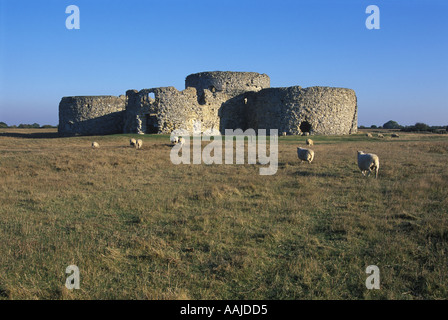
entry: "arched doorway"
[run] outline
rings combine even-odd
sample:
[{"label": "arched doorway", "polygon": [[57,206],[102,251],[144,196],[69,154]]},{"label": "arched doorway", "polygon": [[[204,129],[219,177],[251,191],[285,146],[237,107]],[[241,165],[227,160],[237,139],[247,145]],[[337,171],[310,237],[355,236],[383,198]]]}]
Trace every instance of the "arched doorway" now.
[{"label": "arched doorway", "polygon": [[150,134],[154,134],[158,133],[159,129],[158,126],[158,122],[157,115],[155,114],[148,114],[146,120],[147,120],[146,127],[146,133]]},{"label": "arched doorway", "polygon": [[311,131],[311,124],[307,121],[302,121],[299,127],[300,131],[303,133],[307,132],[310,133]]}]

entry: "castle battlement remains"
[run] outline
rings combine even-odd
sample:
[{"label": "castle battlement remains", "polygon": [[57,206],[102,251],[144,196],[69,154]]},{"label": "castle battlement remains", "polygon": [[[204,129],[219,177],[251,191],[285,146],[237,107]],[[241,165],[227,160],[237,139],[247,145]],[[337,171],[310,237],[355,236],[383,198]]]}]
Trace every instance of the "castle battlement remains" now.
[{"label": "castle battlement remains", "polygon": [[296,86],[281,88],[270,88],[270,79],[267,75],[253,72],[227,72],[216,71],[191,74],[185,79],[185,89],[180,91],[173,87],[164,87],[127,91],[125,96],[87,96],[63,97],[59,105],[59,132],[60,136],[114,134],[118,133],[169,134],[177,128],[193,133],[195,123],[200,123],[203,132],[224,133],[224,129],[278,129],[279,133],[284,132],[295,135],[305,134],[342,135],[357,132],[357,99],[354,91],[350,89],[329,87],[315,87],[303,88]]}]

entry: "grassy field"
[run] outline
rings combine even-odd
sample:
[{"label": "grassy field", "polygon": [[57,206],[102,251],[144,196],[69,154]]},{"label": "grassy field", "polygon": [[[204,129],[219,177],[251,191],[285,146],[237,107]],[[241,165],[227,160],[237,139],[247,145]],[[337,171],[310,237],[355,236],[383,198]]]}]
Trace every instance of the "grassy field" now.
[{"label": "grassy field", "polygon": [[[130,135],[58,138],[54,129],[0,129],[0,299],[448,299],[448,135],[401,134],[399,139],[368,138],[362,133],[350,136],[313,136],[315,157],[312,164],[299,164],[295,147],[304,145],[305,137],[279,137],[279,169],[274,176],[259,176],[259,165],[172,165],[169,156],[171,149],[167,135],[138,136],[145,142],[141,151],[128,146]],[[379,179],[363,177],[356,165],[356,150],[376,153],[380,158]],[[65,289],[66,267],[73,264],[79,266],[81,277],[80,290]],[[365,285],[368,265],[379,266],[381,286],[380,290],[368,290]],[[95,150],[89,146],[94,139],[101,147]]]}]

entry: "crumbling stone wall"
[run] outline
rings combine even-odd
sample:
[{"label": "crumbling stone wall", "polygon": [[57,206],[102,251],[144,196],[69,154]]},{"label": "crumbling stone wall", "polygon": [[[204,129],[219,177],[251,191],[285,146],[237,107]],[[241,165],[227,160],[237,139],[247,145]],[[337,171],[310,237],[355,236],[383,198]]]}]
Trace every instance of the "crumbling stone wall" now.
[{"label": "crumbling stone wall", "polygon": [[295,135],[307,133],[312,134],[335,135],[349,134],[357,132],[357,99],[354,91],[350,89],[326,87],[318,87],[302,88],[298,86],[282,88],[270,88],[270,78],[266,75],[253,72],[215,72],[194,73],[186,78],[186,90],[180,91],[173,87],[166,87],[138,90],[128,90],[125,97],[102,96],[84,97],[63,97],[59,107],[60,122],[59,129],[60,135],[70,135],[81,134],[88,135],[122,133],[161,133],[168,134],[177,129],[183,129],[191,133],[197,131],[195,124],[200,123],[202,132],[225,133],[225,129],[278,129],[279,133],[284,132]]},{"label": "crumbling stone wall", "polygon": [[[202,97],[198,97],[196,88],[190,87],[180,91],[173,87],[163,87],[161,88],[144,89],[140,91],[132,90],[127,91],[127,104],[124,129],[124,133],[170,133],[174,130],[181,129],[193,132],[195,123],[201,122],[201,132],[209,131],[219,132],[219,120],[218,111],[222,103],[226,101],[227,97],[224,93],[218,92],[211,92],[205,88]],[[154,94],[154,99],[149,95]]]},{"label": "crumbling stone wall", "polygon": [[248,122],[247,127],[257,129],[278,129],[279,133],[284,132],[295,135],[307,132],[311,134],[336,135],[341,135],[355,133],[357,129],[357,99],[354,91],[350,89],[327,87],[316,87],[302,88],[298,86],[283,88],[269,88],[248,96],[246,109]]},{"label": "crumbling stone wall", "polygon": [[[186,79],[186,90],[180,91],[173,87],[168,87],[145,89],[139,91],[133,90],[127,90],[127,104],[124,123],[124,133],[170,133],[174,130],[179,129],[187,130],[191,133],[195,131],[194,123],[201,123],[201,131],[219,133],[220,127],[220,120],[219,111],[224,103],[231,105],[229,101],[234,97],[248,91],[258,91],[269,86],[270,80],[267,75],[251,72],[205,72],[189,75]],[[232,121],[240,123],[243,117],[237,117]]]},{"label": "crumbling stone wall", "polygon": [[60,136],[89,135],[98,135],[122,133],[123,129],[123,116],[125,108],[125,96],[75,96],[71,97],[63,97],[60,102],[59,107],[59,123],[58,132]]},{"label": "crumbling stone wall", "polygon": [[231,98],[249,91],[260,91],[261,89],[270,87],[270,78],[265,74],[261,74],[254,72],[229,72],[215,71],[213,72],[204,72],[188,75],[185,81],[185,88],[192,87],[197,89],[199,97],[200,95],[201,97],[205,89],[207,89],[212,92],[223,92]]},{"label": "crumbling stone wall", "polygon": [[248,125],[253,112],[252,110],[248,110],[248,100],[253,101],[253,97],[258,93],[254,92],[247,92],[242,94],[241,94],[227,100],[222,104],[218,114],[220,118],[220,130],[221,134],[225,134],[225,129],[241,129],[245,130],[249,128],[254,128]]}]

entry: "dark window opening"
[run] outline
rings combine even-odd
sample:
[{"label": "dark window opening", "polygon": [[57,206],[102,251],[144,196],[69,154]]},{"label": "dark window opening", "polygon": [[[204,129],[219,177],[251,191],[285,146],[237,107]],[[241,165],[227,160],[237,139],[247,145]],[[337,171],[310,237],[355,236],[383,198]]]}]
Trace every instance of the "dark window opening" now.
[{"label": "dark window opening", "polygon": [[311,124],[307,121],[303,121],[302,123],[301,121],[300,128],[299,126],[301,132],[310,132],[311,130]]},{"label": "dark window opening", "polygon": [[146,126],[147,126],[146,130],[148,134],[154,134],[158,133],[159,129],[158,128],[158,120],[156,115],[154,115],[150,114],[152,115],[147,115],[147,122]]},{"label": "dark window opening", "polygon": [[201,94],[203,95],[198,96],[198,102],[200,105],[204,105],[206,104],[205,93]]},{"label": "dark window opening", "polygon": [[209,89],[212,93],[215,93],[216,92],[216,88],[214,86],[210,86]]}]

